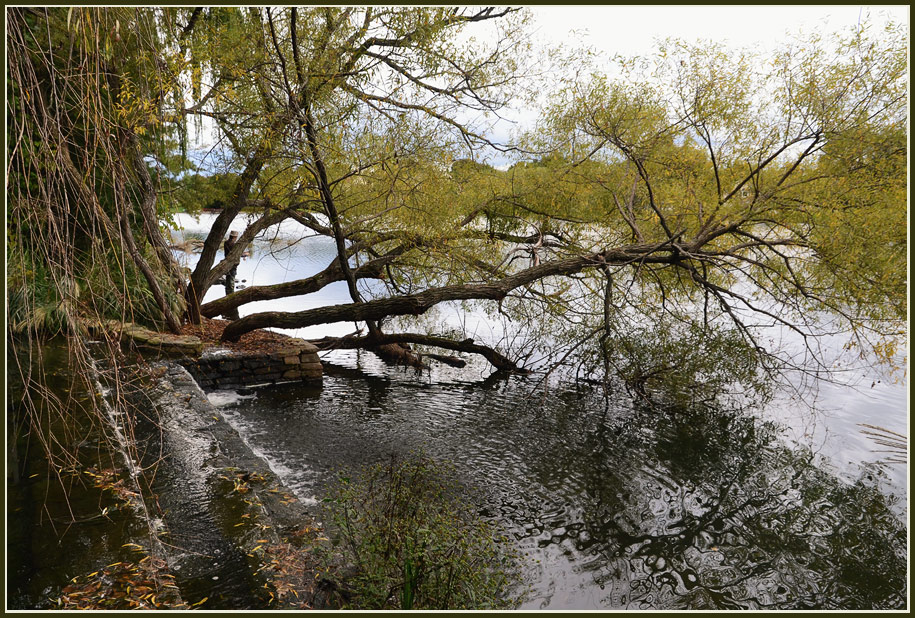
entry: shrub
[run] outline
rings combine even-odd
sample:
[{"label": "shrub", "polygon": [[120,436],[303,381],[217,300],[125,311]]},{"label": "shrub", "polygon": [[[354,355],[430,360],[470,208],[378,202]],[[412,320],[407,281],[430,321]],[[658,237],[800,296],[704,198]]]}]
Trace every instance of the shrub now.
[{"label": "shrub", "polygon": [[505,537],[499,535],[494,525],[480,518],[459,496],[447,479],[447,470],[422,454],[403,459],[394,456],[386,463],[367,467],[355,478],[340,477],[325,500],[326,518],[335,534],[335,552],[348,576],[343,586],[349,590],[348,606],[361,609],[447,609],[504,608],[514,604],[509,596],[517,566],[517,555],[506,550]]}]

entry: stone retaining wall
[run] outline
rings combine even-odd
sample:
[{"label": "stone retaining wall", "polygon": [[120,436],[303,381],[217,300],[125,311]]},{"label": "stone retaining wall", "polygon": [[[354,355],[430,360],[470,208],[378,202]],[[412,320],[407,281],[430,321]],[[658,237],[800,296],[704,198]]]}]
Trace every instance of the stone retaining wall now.
[{"label": "stone retaining wall", "polygon": [[206,349],[199,358],[185,358],[177,361],[184,366],[203,390],[228,389],[292,381],[321,382],[323,374],[323,369],[315,346],[301,339],[292,338],[282,349],[272,352],[239,352],[219,347]]}]

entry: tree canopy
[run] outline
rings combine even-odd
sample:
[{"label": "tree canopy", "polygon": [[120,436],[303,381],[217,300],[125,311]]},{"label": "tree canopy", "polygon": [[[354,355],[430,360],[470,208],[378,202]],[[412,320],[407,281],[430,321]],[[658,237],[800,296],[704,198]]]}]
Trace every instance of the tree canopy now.
[{"label": "tree canopy", "polygon": [[[173,329],[260,300],[309,294],[335,281],[346,281],[351,303],[291,312],[258,312],[230,323],[223,336],[231,341],[258,327],[294,328],[334,322],[365,322],[367,332],[319,341],[322,348],[361,347],[414,363],[421,361],[406,343],[482,355],[500,370],[523,370],[530,355],[443,332],[409,332],[400,316],[416,316],[445,301],[470,302],[508,317],[530,332],[528,348],[548,342],[550,363],[572,365],[588,376],[616,373],[640,389],[657,374],[686,372],[714,382],[717,362],[742,367],[747,379],[764,369],[830,370],[816,340],[835,333],[851,333],[853,343],[893,363],[904,340],[906,312],[907,29],[897,26],[792,42],[771,56],[669,40],[650,58],[598,59],[586,70],[566,71],[554,92],[540,93],[540,72],[553,69],[531,53],[525,11],[505,8],[395,7],[220,8],[18,9],[10,11],[9,122],[11,254],[37,252],[46,210],[55,222],[72,221],[77,250],[67,260],[85,261],[102,235],[114,238],[130,261],[114,262],[143,275],[137,286],[153,297],[149,312]],[[335,242],[337,256],[317,275],[281,284],[251,287],[204,304],[205,292],[232,268],[258,233],[288,218]],[[186,279],[163,242],[159,217],[195,202],[221,206],[194,271]],[[549,100],[537,125],[513,144],[495,143],[490,123],[511,106],[530,105],[539,93]],[[213,132],[226,172],[212,181],[187,173],[187,134],[194,129]],[[225,259],[216,260],[230,224],[243,212],[257,214]],[[669,353],[641,359],[633,342],[650,338]],[[492,168],[483,157],[498,150],[515,162],[509,169]],[[792,333],[801,346],[793,349],[768,340],[777,329]],[[369,295],[359,279],[382,281],[385,292]],[[90,289],[94,284],[70,267],[66,278]],[[27,277],[10,271],[8,286],[19,289]],[[59,269],[62,260],[49,253],[38,262]]]}]

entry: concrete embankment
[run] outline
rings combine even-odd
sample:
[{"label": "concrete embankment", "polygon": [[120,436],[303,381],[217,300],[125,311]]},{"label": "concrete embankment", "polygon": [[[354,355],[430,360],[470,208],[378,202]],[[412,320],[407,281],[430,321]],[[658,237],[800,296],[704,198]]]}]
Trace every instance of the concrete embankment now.
[{"label": "concrete embankment", "polygon": [[282,382],[320,382],[323,372],[316,348],[305,341],[266,332],[243,347],[232,349],[216,344],[212,333],[207,341],[192,336],[158,333],[130,324],[99,324],[98,333],[116,337],[146,370],[130,396],[134,413],[129,420],[112,418],[115,431],[133,437],[142,460],[128,465],[142,469],[148,486],[148,516],[157,532],[157,548],[188,606],[206,609],[326,608],[327,600],[315,578],[314,547],[325,542],[313,514],[307,511],[208,399],[204,389],[246,388]]},{"label": "concrete embankment", "polygon": [[279,595],[275,579],[280,571],[277,556],[288,556],[293,549],[293,537],[300,543],[309,533],[315,543],[320,529],[310,514],[225,420],[187,370],[175,361],[163,361],[153,366],[159,377],[148,397],[157,412],[157,427],[148,427],[147,459],[159,459],[153,490],[164,526],[162,540],[167,549],[166,558],[186,601],[192,605],[205,599],[200,608],[243,609],[274,607],[317,607],[324,603],[312,573],[307,570],[308,550],[299,551],[295,581],[286,578],[280,587],[291,594]]}]

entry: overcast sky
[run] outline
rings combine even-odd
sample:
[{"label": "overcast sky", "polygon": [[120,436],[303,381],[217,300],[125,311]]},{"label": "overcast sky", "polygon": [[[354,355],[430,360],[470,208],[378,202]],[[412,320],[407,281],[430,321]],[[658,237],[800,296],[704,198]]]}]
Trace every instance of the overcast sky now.
[{"label": "overcast sky", "polygon": [[[529,8],[533,15],[532,28],[535,32],[535,40],[550,46],[576,47],[584,45],[592,48],[609,59],[618,54],[625,56],[651,55],[656,49],[658,40],[677,38],[689,41],[710,40],[738,48],[756,47],[763,52],[774,49],[795,34],[845,32],[868,20],[874,28],[880,28],[890,21],[909,25],[909,6],[861,5],[736,6],[533,6]],[[504,115],[530,127],[538,113],[535,109],[511,110]],[[498,122],[489,135],[499,141],[507,141],[513,124]],[[508,158],[496,154],[488,160],[500,168],[508,165]]]},{"label": "overcast sky", "polygon": [[908,24],[909,6],[690,6],[546,6],[530,7],[540,34],[552,43],[562,43],[574,40],[570,33],[574,30],[584,32],[583,42],[611,55],[618,53],[625,55],[647,54],[654,50],[654,40],[672,37],[694,40],[699,38],[725,42],[741,47],[759,44],[768,47],[786,39],[786,33],[839,31],[854,26],[869,16],[875,26],[885,24],[888,18]]}]

